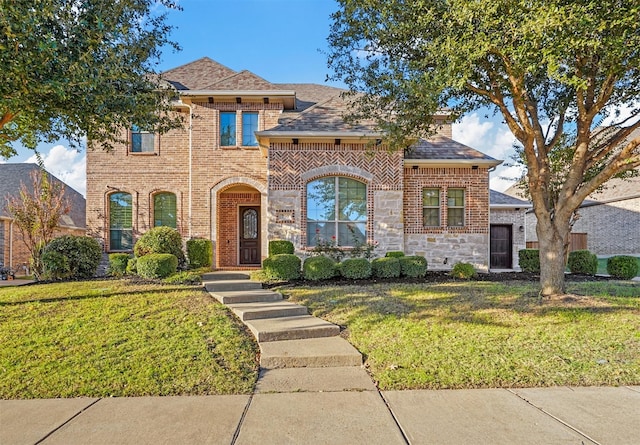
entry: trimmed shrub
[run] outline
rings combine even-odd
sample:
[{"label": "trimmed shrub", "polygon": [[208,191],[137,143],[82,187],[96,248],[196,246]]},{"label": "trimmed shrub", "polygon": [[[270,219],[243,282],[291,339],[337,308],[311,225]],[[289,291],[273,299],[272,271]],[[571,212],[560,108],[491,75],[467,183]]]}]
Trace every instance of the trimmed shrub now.
[{"label": "trimmed shrub", "polygon": [[193,269],[205,267],[210,267],[212,262],[212,244],[211,240],[205,239],[191,239],[186,242],[187,255],[189,263],[189,267]]},{"label": "trimmed shrub", "polygon": [[137,274],[137,258],[133,257],[134,258],[129,258],[129,259],[126,266],[126,274],[130,275],[134,275]]},{"label": "trimmed shrub", "polygon": [[196,285],[201,284],[202,281],[201,276],[199,273],[191,271],[182,271],[171,275],[162,281],[168,284]]},{"label": "trimmed shrub", "polygon": [[285,240],[270,240],[268,246],[268,252],[269,256],[272,256],[282,254],[294,254],[294,246],[292,242]]},{"label": "trimmed shrub", "polygon": [[68,269],[62,268],[58,257],[49,255],[49,258],[52,262],[48,266],[45,262],[45,269],[48,267],[51,272],[54,273],[53,279],[86,279],[95,276],[99,264],[102,256],[102,249],[99,243],[93,238],[86,236],[80,236],[66,235],[54,239],[43,249],[43,255],[49,252],[57,252],[66,258]]},{"label": "trimmed shrub", "polygon": [[456,278],[465,279],[470,279],[476,276],[476,271],[472,264],[461,262],[457,262],[453,267],[451,271],[451,275]]},{"label": "trimmed shrub", "polygon": [[523,249],[518,252],[519,260],[519,265],[523,272],[540,273],[540,264],[539,249]]},{"label": "trimmed shrub", "polygon": [[344,278],[357,280],[358,279],[365,279],[370,277],[372,270],[371,263],[365,258],[350,258],[342,261],[339,265],[339,269],[340,273]]},{"label": "trimmed shrub", "polygon": [[608,258],[607,263],[607,271],[612,277],[622,279],[631,279],[638,275],[638,262],[636,257],[622,255],[624,256],[616,256]]},{"label": "trimmed shrub", "polygon": [[371,263],[372,273],[374,277],[381,278],[395,278],[400,276],[401,268],[399,258],[388,257],[374,259]]},{"label": "trimmed shrub", "polygon": [[182,248],[182,240],[178,231],[172,228],[163,226],[161,227],[155,227],[144,233],[136,243],[134,247],[135,256],[139,258],[151,254],[172,254],[177,258],[180,264],[184,264],[185,258]]},{"label": "trimmed shrub", "polygon": [[336,274],[336,264],[334,260],[328,257],[322,255],[320,256],[306,258],[303,264],[303,275],[305,279],[313,281],[323,280],[333,278]]},{"label": "trimmed shrub", "polygon": [[401,276],[412,278],[425,277],[427,270],[427,261],[425,257],[419,256],[403,256],[398,258],[400,263],[401,272]]},{"label": "trimmed shrub", "polygon": [[398,258],[404,257],[405,256],[404,252],[400,251],[388,251],[387,253],[386,251],[385,257]]},{"label": "trimmed shrub", "polygon": [[46,251],[42,254],[41,259],[43,266],[43,278],[49,280],[59,280],[68,278],[70,275],[70,269],[67,257],[56,251]]},{"label": "trimmed shrub", "polygon": [[137,263],[137,271],[139,276],[146,278],[164,278],[176,273],[178,264],[178,260],[176,256],[168,253],[159,254],[155,254],[151,253],[138,258]]},{"label": "trimmed shrub", "polygon": [[568,260],[568,266],[572,274],[573,273],[579,273],[591,275],[596,275],[598,263],[597,257],[588,250],[577,250],[569,253]]},{"label": "trimmed shrub", "polygon": [[266,258],[263,262],[263,269],[268,277],[271,279],[288,281],[300,278],[301,262],[300,258],[292,254],[278,254]]},{"label": "trimmed shrub", "polygon": [[107,274],[111,276],[120,277],[126,274],[127,270],[127,265],[130,258],[130,255],[126,253],[113,253],[109,255],[109,265],[107,269]]}]

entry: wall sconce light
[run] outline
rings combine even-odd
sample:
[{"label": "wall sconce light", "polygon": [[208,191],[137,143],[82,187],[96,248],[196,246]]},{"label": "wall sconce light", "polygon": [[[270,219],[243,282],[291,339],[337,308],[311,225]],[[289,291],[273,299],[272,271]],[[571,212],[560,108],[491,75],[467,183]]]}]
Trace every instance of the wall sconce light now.
[{"label": "wall sconce light", "polygon": [[208,97],[208,102],[209,104],[213,104],[214,102],[214,98],[212,97]]},{"label": "wall sconce light", "polygon": [[520,231],[518,232],[524,233],[525,229],[524,226],[520,225],[522,226],[519,226],[518,230]]}]

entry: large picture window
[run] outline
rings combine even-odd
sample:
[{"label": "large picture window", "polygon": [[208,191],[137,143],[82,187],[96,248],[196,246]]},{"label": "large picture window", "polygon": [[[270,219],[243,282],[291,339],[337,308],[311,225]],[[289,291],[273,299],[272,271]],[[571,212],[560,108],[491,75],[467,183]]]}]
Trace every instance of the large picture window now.
[{"label": "large picture window", "polygon": [[176,229],[176,195],[172,193],[159,193],[154,196],[154,227],[164,226]]},{"label": "large picture window", "polygon": [[441,225],[440,214],[440,188],[425,188],[422,195],[423,205],[423,225],[426,227],[438,227]]},{"label": "large picture window", "polygon": [[463,189],[451,188],[447,190],[447,225],[450,227],[463,227],[465,223],[464,217],[465,209],[465,190]]},{"label": "large picture window", "polygon": [[220,146],[236,146],[236,112],[220,112]]},{"label": "large picture window", "polygon": [[155,136],[153,132],[145,131],[141,130],[138,126],[133,125],[131,129],[131,140],[130,151],[133,153],[153,153],[155,150]]},{"label": "large picture window", "polygon": [[132,199],[131,194],[120,192],[109,195],[109,219],[110,241],[109,246],[111,251],[124,251],[133,249],[132,218]]},{"label": "large picture window", "polygon": [[327,177],[312,181],[307,184],[307,245],[316,246],[320,242],[334,242],[339,246],[350,246],[366,243],[367,205],[367,197],[366,184],[355,180],[343,177]]},{"label": "large picture window", "polygon": [[258,144],[255,133],[258,129],[258,112],[244,112],[242,115],[242,146],[257,146]]}]

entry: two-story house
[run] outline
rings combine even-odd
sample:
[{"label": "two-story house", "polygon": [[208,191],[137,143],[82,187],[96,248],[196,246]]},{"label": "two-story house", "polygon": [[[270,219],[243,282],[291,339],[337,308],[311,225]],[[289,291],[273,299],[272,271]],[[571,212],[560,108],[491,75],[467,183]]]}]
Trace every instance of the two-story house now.
[{"label": "two-story house", "polygon": [[214,268],[231,268],[259,265],[266,256],[269,239],[287,239],[294,243],[297,253],[303,255],[321,240],[345,246],[368,242],[378,244],[377,253],[393,250],[426,256],[431,268],[448,268],[457,261],[469,262],[482,271],[490,267],[489,171],[501,162],[451,139],[451,126],[443,121],[439,134],[428,140],[421,140],[407,152],[389,151],[370,124],[350,125],[341,118],[346,107],[339,88],[312,84],[273,84],[248,71],[236,72],[206,57],[163,73],[163,77],[175,88],[180,100],[175,103],[175,112],[184,113],[185,127],[159,136],[134,127],[129,132],[129,143],[109,152],[90,150],[87,155],[87,224],[89,232],[101,239],[107,252],[130,251],[138,235],[157,225],[176,227],[185,238],[209,238],[214,244]]}]

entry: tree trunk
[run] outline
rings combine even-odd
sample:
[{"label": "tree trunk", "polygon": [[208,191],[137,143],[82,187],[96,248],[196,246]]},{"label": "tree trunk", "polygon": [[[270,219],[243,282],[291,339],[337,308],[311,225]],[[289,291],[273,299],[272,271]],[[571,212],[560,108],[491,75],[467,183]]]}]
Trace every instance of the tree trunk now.
[{"label": "tree trunk", "polygon": [[567,223],[567,227],[559,230],[550,222],[545,222],[538,220],[536,229],[538,236],[540,255],[540,274],[541,294],[545,297],[549,297],[565,294],[565,277],[566,257],[568,246],[568,239],[570,228]]}]

